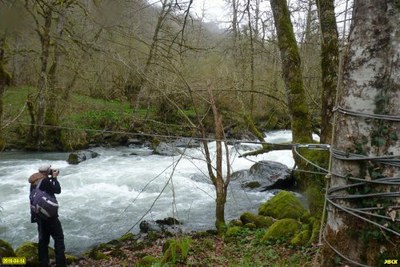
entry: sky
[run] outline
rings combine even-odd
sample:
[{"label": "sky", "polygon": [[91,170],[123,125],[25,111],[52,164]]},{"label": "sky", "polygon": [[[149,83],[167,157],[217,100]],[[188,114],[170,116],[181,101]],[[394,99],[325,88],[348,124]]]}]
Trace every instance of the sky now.
[{"label": "sky", "polygon": [[202,9],[204,8],[205,16],[205,20],[208,22],[221,22],[225,20],[226,20],[226,8],[227,4],[222,0],[194,0],[193,3],[193,7],[194,11],[198,17],[201,17],[202,13]]}]

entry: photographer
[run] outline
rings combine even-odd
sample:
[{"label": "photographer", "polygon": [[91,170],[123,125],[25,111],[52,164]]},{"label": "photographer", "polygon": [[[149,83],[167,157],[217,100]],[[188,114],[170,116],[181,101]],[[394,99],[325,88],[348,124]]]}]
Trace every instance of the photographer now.
[{"label": "photographer", "polygon": [[[56,266],[66,266],[65,253],[64,236],[62,227],[57,215],[47,219],[40,218],[31,212],[31,221],[32,223],[36,222],[38,226],[38,234],[39,244],[38,249],[40,266],[48,266],[49,262],[48,251],[48,247],[50,240],[50,236],[53,238],[56,257]],[[28,181],[31,183],[30,192],[40,183],[39,189],[46,192],[52,196],[61,193],[61,187],[56,176],[60,175],[58,170],[51,169],[51,165],[45,164],[40,166],[37,173],[32,174]]]}]

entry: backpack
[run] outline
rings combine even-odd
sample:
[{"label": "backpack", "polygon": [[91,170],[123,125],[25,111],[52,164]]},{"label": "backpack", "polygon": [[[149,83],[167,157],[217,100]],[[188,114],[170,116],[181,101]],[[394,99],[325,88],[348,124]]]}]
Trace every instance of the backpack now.
[{"label": "backpack", "polygon": [[30,205],[32,214],[36,216],[41,219],[48,219],[56,216],[58,212],[58,202],[55,197],[52,196],[45,191],[41,190],[40,191],[40,186],[43,179],[41,179],[35,188],[31,191],[30,196]]}]

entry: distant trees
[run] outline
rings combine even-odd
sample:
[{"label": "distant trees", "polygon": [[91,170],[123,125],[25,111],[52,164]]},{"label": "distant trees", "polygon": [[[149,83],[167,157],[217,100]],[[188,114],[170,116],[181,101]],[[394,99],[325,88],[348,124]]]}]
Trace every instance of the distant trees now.
[{"label": "distant trees", "polygon": [[3,116],[3,97],[5,90],[6,86],[10,85],[11,80],[11,76],[10,75],[5,68],[6,68],[5,55],[6,33],[0,31],[0,150],[4,149],[5,143],[5,142],[3,138],[3,124],[2,120]]},{"label": "distant trees", "polygon": [[10,51],[7,48],[7,38],[9,37],[10,33],[14,31],[15,17],[14,18],[15,13],[13,13],[13,1],[0,1],[0,152],[5,148],[5,142],[3,135],[4,124],[3,121],[3,111],[4,107],[3,98],[5,91],[6,87],[10,85],[12,77],[10,73],[7,69],[7,61],[10,56],[5,54]]}]

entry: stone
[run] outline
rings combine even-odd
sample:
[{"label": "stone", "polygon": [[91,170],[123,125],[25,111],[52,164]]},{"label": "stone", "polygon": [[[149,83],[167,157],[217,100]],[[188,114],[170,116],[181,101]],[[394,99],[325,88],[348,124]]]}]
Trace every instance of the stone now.
[{"label": "stone", "polygon": [[241,170],[233,173],[231,177],[232,181],[240,182],[242,188],[249,190],[255,190],[262,191],[276,189],[287,189],[292,187],[295,185],[295,181],[291,174],[290,169],[285,165],[281,163],[272,161],[261,161],[256,163],[248,170]]},{"label": "stone", "polygon": [[150,221],[145,220],[141,221],[139,225],[140,231],[142,233],[148,233],[152,232],[159,233],[182,233],[182,229],[176,225],[181,225],[182,223],[175,219],[170,217],[159,220],[154,221],[152,220],[148,220]]},{"label": "stone", "polygon": [[275,222],[268,228],[263,238],[264,241],[269,240],[273,240],[285,238],[290,238],[294,236],[299,230],[300,225],[299,224],[296,219],[285,218],[287,219],[282,219]]},{"label": "stone", "polygon": [[280,219],[287,218],[303,220],[307,218],[309,214],[306,208],[304,208],[300,201],[298,197],[296,197],[294,193],[286,191],[281,191],[273,197],[267,201],[260,205],[258,211],[259,215],[270,216],[276,219]]},{"label": "stone", "polygon": [[272,217],[268,217],[260,215],[258,215],[248,212],[244,212],[240,217],[240,219],[243,225],[252,224],[253,224],[257,227],[255,228],[266,228],[272,225],[274,221]]},{"label": "stone", "polygon": [[89,150],[84,150],[86,151],[82,151],[71,153],[70,154],[67,160],[68,163],[72,165],[76,165],[86,160],[95,158],[99,156],[100,155],[96,152]]},{"label": "stone", "polygon": [[176,156],[181,154],[181,151],[174,145],[175,144],[162,142],[155,148],[154,153],[155,154],[165,156]]}]

